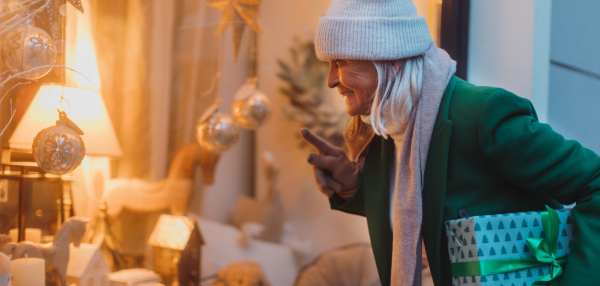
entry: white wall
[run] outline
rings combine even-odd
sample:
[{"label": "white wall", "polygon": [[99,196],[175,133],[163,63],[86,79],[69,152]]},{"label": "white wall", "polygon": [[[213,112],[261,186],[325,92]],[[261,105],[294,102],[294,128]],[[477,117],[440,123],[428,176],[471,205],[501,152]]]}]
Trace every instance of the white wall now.
[{"label": "white wall", "polygon": [[[249,195],[251,190],[251,172],[252,164],[250,132],[240,127],[240,136],[237,143],[230,149],[222,153],[216,168],[214,181],[213,185],[204,185],[204,194],[197,194],[196,200],[201,195],[201,201],[196,203],[202,203],[201,211],[202,217],[222,222],[228,222],[230,214],[239,195]],[[249,28],[246,28],[246,33],[243,38],[237,62],[233,62],[233,42],[231,34],[231,27],[223,35],[223,45],[220,88],[219,86],[219,95],[222,100],[220,106],[223,112],[231,115],[231,107],[234,100],[234,94],[244,83],[248,77],[249,65],[248,48]],[[195,179],[196,184],[202,184],[202,175],[198,167]]]},{"label": "white wall", "polygon": [[[270,150],[275,156],[277,163],[281,168],[279,184],[284,203],[285,217],[304,239],[310,239],[314,244],[314,253],[317,254],[331,248],[356,242],[369,241],[367,227],[365,218],[336,211],[330,210],[327,198],[318,191],[313,180],[311,166],[305,161],[310,151],[298,149],[298,136],[301,125],[283,119],[282,108],[290,103],[278,90],[284,83],[275,75],[279,71],[277,60],[291,61],[289,50],[296,36],[312,39],[320,16],[325,13],[329,5],[329,0],[262,0],[260,14],[264,32],[259,37],[259,88],[268,95],[273,104],[273,114],[269,121],[257,132],[257,159],[266,150]],[[259,168],[257,174],[257,194],[264,195],[265,188],[263,170]],[[343,105],[342,97],[334,91],[329,95]]]},{"label": "white wall", "polygon": [[594,0],[573,0],[569,1],[554,1],[552,9],[551,65],[550,74],[549,113],[549,122],[556,131],[562,134],[568,139],[573,139],[578,141],[584,146],[600,154],[600,133],[598,129],[600,101],[600,55],[598,47],[600,46],[600,1]]},{"label": "white wall", "polygon": [[500,87],[508,90],[518,95],[532,100],[541,122],[547,122],[548,96],[548,80],[549,76],[551,0],[478,0],[471,2],[469,40],[469,54],[467,72],[468,81],[476,85]]},{"label": "white wall", "polygon": [[431,36],[432,40],[439,44],[441,23],[441,6],[442,1],[438,0],[413,0],[417,10],[418,15],[425,16]]}]

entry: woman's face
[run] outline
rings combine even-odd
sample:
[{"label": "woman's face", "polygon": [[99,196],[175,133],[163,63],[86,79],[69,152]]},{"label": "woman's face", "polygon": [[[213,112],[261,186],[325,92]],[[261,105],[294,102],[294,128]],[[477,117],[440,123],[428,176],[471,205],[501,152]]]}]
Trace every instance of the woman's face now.
[{"label": "woman's face", "polygon": [[351,116],[362,115],[366,115],[370,114],[374,94],[377,87],[377,72],[372,62],[363,60],[341,60],[329,60],[330,66],[328,77],[328,87],[332,88],[337,87],[340,94],[345,97],[347,109],[347,113]]}]

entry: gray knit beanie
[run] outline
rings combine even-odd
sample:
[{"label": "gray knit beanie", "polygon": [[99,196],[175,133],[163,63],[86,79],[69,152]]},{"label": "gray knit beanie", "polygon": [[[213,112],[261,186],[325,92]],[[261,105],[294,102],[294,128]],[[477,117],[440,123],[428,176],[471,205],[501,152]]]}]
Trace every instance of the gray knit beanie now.
[{"label": "gray knit beanie", "polygon": [[411,57],[425,53],[431,45],[431,38],[425,18],[417,15],[416,7],[411,0],[333,0],[326,14],[320,18],[315,38],[315,47],[318,58],[322,60],[335,59],[374,60],[392,60]]}]

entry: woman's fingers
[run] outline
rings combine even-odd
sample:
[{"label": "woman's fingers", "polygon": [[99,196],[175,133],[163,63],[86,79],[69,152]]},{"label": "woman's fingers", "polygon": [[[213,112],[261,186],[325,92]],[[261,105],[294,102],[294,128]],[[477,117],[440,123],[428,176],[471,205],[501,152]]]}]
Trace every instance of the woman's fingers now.
[{"label": "woman's fingers", "polygon": [[328,197],[328,198],[332,198],[334,196],[335,192],[332,190],[328,188],[325,188],[320,191]]},{"label": "woman's fingers", "polygon": [[313,172],[317,186],[318,187],[320,191],[330,198],[334,195],[334,190],[330,189],[328,186],[327,182],[327,178],[323,170],[319,168],[315,167],[313,167]]},{"label": "woman's fingers", "polygon": [[338,158],[336,157],[324,155],[319,155],[314,153],[309,155],[307,160],[309,164],[310,164],[316,167],[328,170],[333,171],[335,170],[339,162]]},{"label": "woman's fingers", "polygon": [[308,143],[312,145],[320,154],[331,155],[337,155],[341,149],[338,148],[331,145],[327,142],[318,136],[309,131],[307,128],[303,128],[302,130],[301,128],[301,135],[304,140]]},{"label": "woman's fingers", "polygon": [[341,191],[343,186],[340,183],[328,176],[325,176],[326,181],[327,183],[327,187],[337,193]]},{"label": "woman's fingers", "polygon": [[343,186],[338,182],[333,179],[327,175],[323,169],[315,167],[313,167],[315,179],[320,190],[329,197],[332,197],[336,193],[341,191]]},{"label": "woman's fingers", "polygon": [[313,165],[313,171],[316,183],[320,191],[331,198],[336,193],[340,192],[344,188],[342,184],[332,178],[330,175],[326,174],[325,170],[334,171],[338,166],[340,153],[345,155],[341,149],[331,145],[324,140],[304,127],[301,131],[301,135],[303,139],[317,149],[320,155],[316,154],[310,154],[307,160],[309,164]]}]

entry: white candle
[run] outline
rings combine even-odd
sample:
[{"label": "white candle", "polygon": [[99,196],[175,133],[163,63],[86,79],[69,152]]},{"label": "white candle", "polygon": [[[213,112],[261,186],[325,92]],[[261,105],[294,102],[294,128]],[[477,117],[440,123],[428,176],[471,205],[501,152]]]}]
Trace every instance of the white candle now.
[{"label": "white candle", "polygon": [[33,228],[26,228],[25,233],[25,240],[28,241],[35,243],[40,243],[41,241],[41,229]]},{"label": "white candle", "polygon": [[15,229],[10,229],[9,231],[9,235],[11,238],[13,242],[18,242],[18,229],[14,228]]},{"label": "white candle", "polygon": [[13,269],[13,275],[14,277],[13,286],[41,286],[45,285],[45,263],[44,259],[38,258],[22,258],[18,259],[13,259],[11,262]]},{"label": "white candle", "polygon": [[[29,241],[35,243],[40,243],[41,241],[41,229],[33,228],[26,228],[25,233],[25,241]],[[14,228],[16,229],[12,229],[9,231],[9,235],[13,241],[14,242],[18,242],[18,229]]]}]

